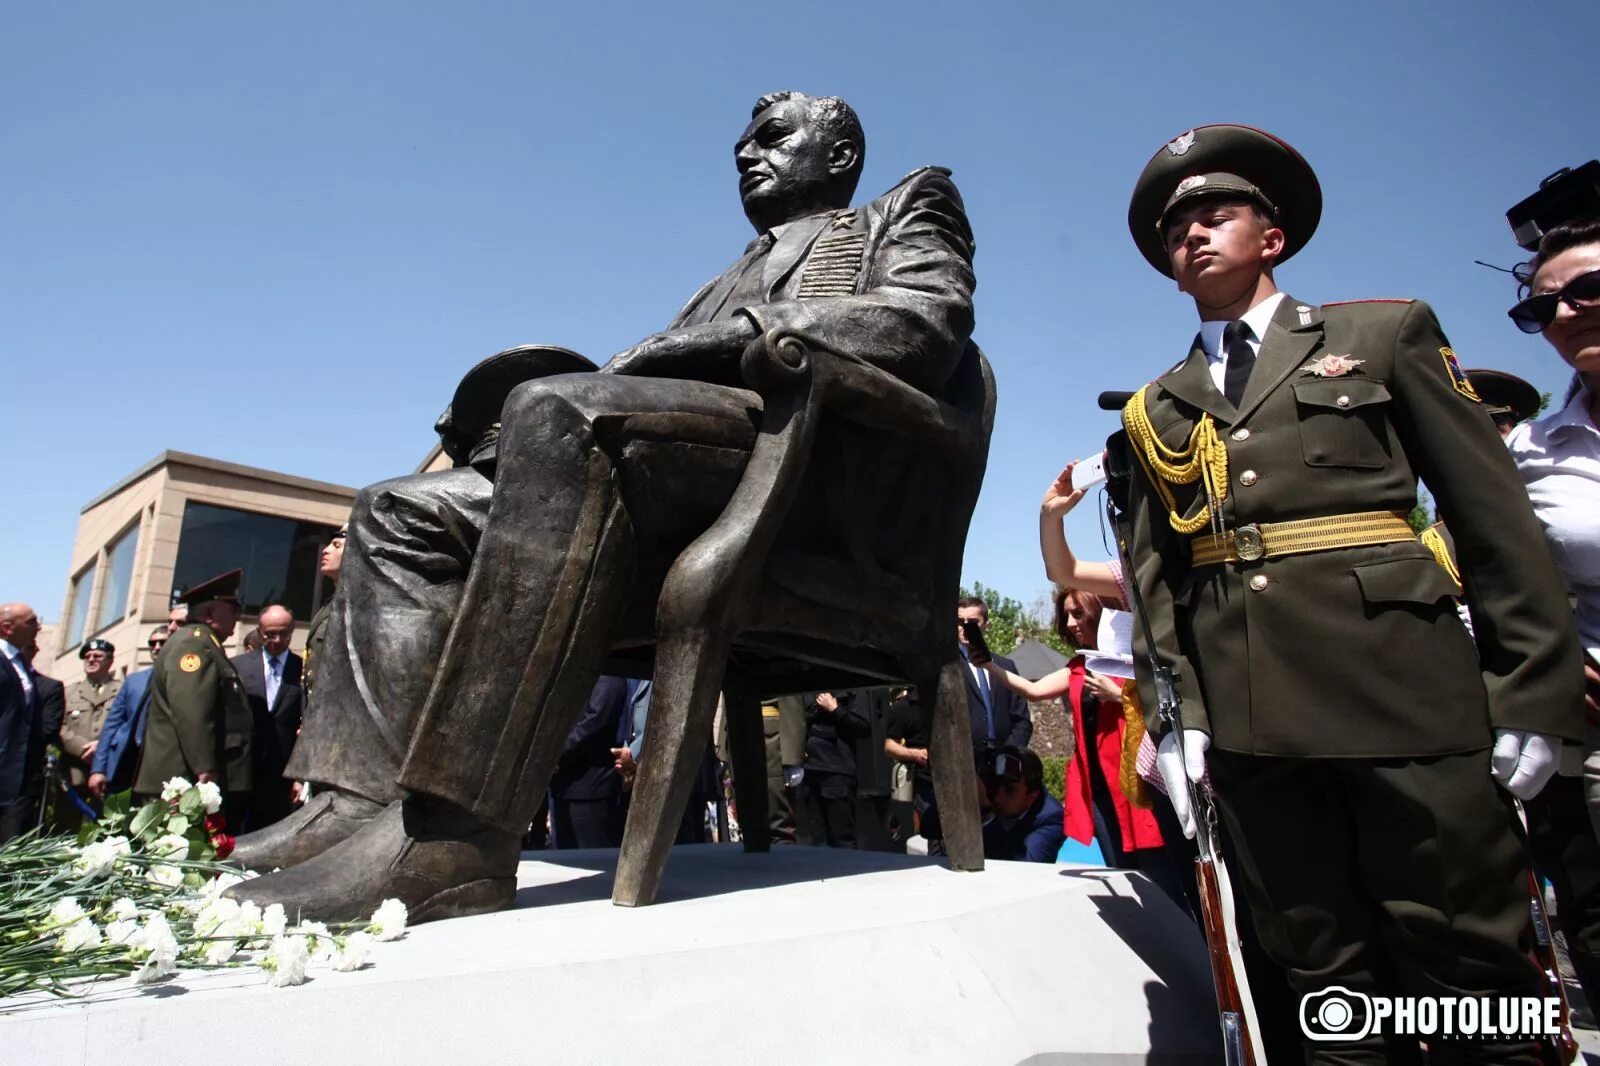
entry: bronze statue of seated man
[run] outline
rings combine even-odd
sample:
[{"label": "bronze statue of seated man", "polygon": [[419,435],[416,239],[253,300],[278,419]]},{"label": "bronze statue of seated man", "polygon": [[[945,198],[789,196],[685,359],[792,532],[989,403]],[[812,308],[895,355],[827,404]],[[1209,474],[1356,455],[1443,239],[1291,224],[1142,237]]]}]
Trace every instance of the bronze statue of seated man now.
[{"label": "bronze statue of seated man", "polygon": [[[597,373],[564,373],[518,384],[504,404],[498,438],[473,454],[461,445],[456,470],[401,478],[364,489],[356,501],[317,689],[288,773],[318,784],[318,796],[290,820],[240,840],[236,854],[255,869],[285,868],[229,890],[235,897],[281,903],[309,919],[364,917],[385,897],[401,897],[417,921],[497,909],[512,900],[521,837],[544,792],[563,741],[615,642],[622,618],[649,614],[671,562],[728,506],[759,428],[763,403],[740,379],[740,355],[779,332],[872,365],[933,396],[940,396],[967,347],[973,324],[973,241],[959,193],[942,168],[918,169],[877,200],[849,208],[864,159],[864,137],[854,111],[841,99],[778,92],[761,98],[735,148],[741,200],[758,237],[729,268],[694,295],[669,328],[616,355]],[[545,349],[539,373],[572,365]]]}]

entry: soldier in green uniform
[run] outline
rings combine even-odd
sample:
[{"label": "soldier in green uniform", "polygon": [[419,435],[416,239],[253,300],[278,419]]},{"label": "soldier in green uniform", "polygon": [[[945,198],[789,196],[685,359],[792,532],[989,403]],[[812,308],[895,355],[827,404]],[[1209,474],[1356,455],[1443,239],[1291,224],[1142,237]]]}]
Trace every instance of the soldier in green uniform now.
[{"label": "soldier in green uniform", "polygon": [[[1194,300],[1202,325],[1187,358],[1135,395],[1122,416],[1138,460],[1131,491],[1133,565],[1160,659],[1178,674],[1186,765],[1174,736],[1162,736],[1159,762],[1181,816],[1192,830],[1184,778],[1197,782],[1208,765],[1262,942],[1303,997],[1341,986],[1359,995],[1522,996],[1538,993],[1538,973],[1528,957],[1528,856],[1508,794],[1532,797],[1552,774],[1562,740],[1583,735],[1577,645],[1561,586],[1508,455],[1428,306],[1408,299],[1317,305],[1278,292],[1274,268],[1305,245],[1320,218],[1321,194],[1312,169],[1284,142],[1249,127],[1218,125],[1191,130],[1161,148],[1138,178],[1128,224],[1144,258]],[[1420,475],[1452,523],[1466,598],[1478,623],[1475,645],[1452,606],[1456,586],[1406,524]],[[1420,1061],[1417,1039],[1376,1034],[1348,1041],[1371,1021],[1356,998],[1353,1017],[1335,1039],[1308,1044],[1312,1062]],[[1546,1051],[1532,1041],[1448,1042],[1431,1052],[1491,1061],[1537,1062]],[[1143,635],[1137,627],[1141,689],[1153,693]],[[1317,997],[1301,1002],[1308,1033],[1318,1029]]]},{"label": "soldier in green uniform", "polygon": [[[98,812],[101,801],[87,790],[90,769],[105,717],[121,685],[121,680],[113,674],[115,647],[103,638],[83,642],[79,654],[86,676],[65,689],[65,711],[59,735],[61,751],[60,771],[67,787],[86,805]],[[53,822],[59,831],[73,833],[82,825],[82,809],[63,793],[59,795]]]},{"label": "soldier in green uniform", "polygon": [[237,594],[243,571],[234,570],[192,587],[178,598],[187,606],[187,621],[174,633],[154,665],[146,734],[133,790],[138,796],[159,796],[166,781],[178,776],[194,782],[213,781],[222,789],[229,821],[237,825],[236,812],[242,809],[251,786],[249,746],[253,721],[239,678],[221,643],[233,633],[238,615]]}]

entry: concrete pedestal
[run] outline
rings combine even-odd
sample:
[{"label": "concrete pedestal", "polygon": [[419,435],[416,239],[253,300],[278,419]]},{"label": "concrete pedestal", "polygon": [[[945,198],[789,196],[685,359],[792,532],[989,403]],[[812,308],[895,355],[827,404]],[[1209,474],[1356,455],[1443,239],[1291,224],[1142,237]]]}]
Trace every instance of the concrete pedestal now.
[{"label": "concrete pedestal", "polygon": [[7,1063],[139,1066],[204,1061],[249,1066],[445,1063],[662,1064],[1034,1064],[1211,1063],[1219,1060],[1214,1005],[1202,939],[1193,924],[1141,876],[1083,867],[994,863],[983,874],[955,874],[930,859],[788,846],[757,856],[726,845],[676,848],[657,905],[629,910],[609,903],[615,852],[528,853],[514,910],[419,926],[398,943],[375,945],[370,967],[348,975],[316,967],[307,985],[269,989],[255,970],[198,973],[143,991],[125,987],[97,991],[89,1002],[32,1004],[0,1017],[0,1059]]}]

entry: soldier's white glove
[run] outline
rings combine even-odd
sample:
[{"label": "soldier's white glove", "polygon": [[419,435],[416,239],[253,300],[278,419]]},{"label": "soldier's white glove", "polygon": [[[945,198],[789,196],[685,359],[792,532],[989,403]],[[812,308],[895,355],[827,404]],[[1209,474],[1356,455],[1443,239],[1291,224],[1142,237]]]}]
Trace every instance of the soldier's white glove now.
[{"label": "soldier's white glove", "polygon": [[1496,728],[1491,758],[1491,775],[1500,785],[1519,799],[1530,800],[1536,796],[1558,769],[1561,743],[1543,734]]},{"label": "soldier's white glove", "polygon": [[1196,834],[1196,827],[1190,801],[1189,784],[1199,784],[1205,773],[1205,754],[1210,744],[1209,735],[1201,730],[1185,729],[1183,737],[1184,747],[1183,757],[1180,757],[1176,735],[1170,732],[1162,737],[1158,747],[1157,766],[1166,787],[1166,792],[1186,837],[1192,839]]}]

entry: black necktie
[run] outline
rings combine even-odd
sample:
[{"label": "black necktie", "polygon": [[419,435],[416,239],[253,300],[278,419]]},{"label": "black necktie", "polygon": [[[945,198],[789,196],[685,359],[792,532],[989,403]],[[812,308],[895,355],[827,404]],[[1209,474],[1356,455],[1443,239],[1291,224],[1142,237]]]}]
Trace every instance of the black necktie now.
[{"label": "black necktie", "polygon": [[1241,320],[1230,323],[1223,332],[1223,351],[1225,355],[1224,395],[1236,408],[1240,403],[1257,355],[1249,342],[1252,332],[1249,326]]}]

